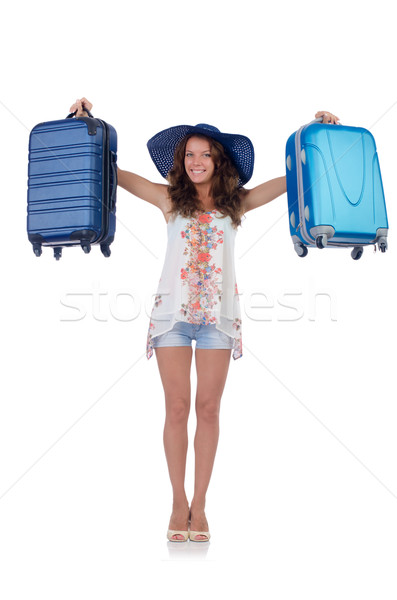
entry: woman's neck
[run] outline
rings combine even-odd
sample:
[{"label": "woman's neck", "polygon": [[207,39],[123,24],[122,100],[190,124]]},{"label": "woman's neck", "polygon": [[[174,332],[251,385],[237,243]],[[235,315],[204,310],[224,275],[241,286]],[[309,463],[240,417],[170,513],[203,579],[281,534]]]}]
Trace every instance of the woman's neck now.
[{"label": "woman's neck", "polygon": [[206,210],[210,210],[214,208],[214,205],[213,200],[211,194],[211,186],[207,184],[208,185],[202,186],[196,185],[197,194],[199,201],[204,208]]}]

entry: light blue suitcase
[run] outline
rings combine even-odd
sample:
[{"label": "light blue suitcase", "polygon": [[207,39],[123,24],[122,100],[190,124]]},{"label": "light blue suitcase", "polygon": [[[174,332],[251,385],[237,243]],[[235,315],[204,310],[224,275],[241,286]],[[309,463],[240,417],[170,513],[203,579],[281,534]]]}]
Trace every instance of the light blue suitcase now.
[{"label": "light blue suitcase", "polygon": [[364,128],[321,123],[322,119],[317,119],[303,126],[289,137],[286,146],[286,173],[290,231],[295,250],[300,257],[307,256],[308,247],[354,247],[351,254],[354,260],[360,259],[365,245],[378,244],[379,250],[385,252],[387,247],[388,222],[383,187],[374,136]]}]

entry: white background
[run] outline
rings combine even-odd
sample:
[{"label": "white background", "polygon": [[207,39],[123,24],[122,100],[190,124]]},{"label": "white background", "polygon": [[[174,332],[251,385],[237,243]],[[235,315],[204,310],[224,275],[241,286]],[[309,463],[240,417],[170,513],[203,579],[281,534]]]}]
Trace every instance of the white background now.
[{"label": "white background", "polygon": [[[191,598],[214,598],[234,592],[248,598],[359,599],[396,597],[397,519],[395,368],[396,337],[395,170],[395,137],[397,114],[395,20],[390,2],[259,2],[255,0],[103,2],[69,5],[41,1],[9,4],[2,21],[0,102],[2,207],[1,304],[3,347],[0,434],[0,597],[9,600],[34,597],[44,599],[169,598],[188,593]],[[118,188],[116,238],[108,259],[94,246],[88,256],[79,248],[66,250],[57,262],[48,248],[36,259],[26,235],[26,198],[29,131],[38,123],[66,117],[74,100],[83,96],[94,102],[92,113],[118,130],[118,166],[162,183],[146,149],[146,141],[159,130],[175,125],[208,122],[226,132],[246,134],[255,143],[255,173],[247,188],[285,174],[284,156],[286,139],[319,110],[332,111],[345,124],[365,127],[373,133],[377,144],[389,217],[389,250],[384,255],[368,247],[360,261],[352,261],[349,250],[315,250],[302,260],[295,254],[289,233],[286,195],[246,215],[236,241],[236,269],[243,314],[243,358],[232,362],[222,400],[220,441],[207,500],[207,515],[212,536],[209,546],[167,544],[166,535],[172,500],[162,440],[165,400],[154,354],[149,362],[144,355],[149,316],[166,249],[166,225],[161,211]],[[187,497],[193,492],[195,366],[193,358],[190,439],[187,470]]]}]

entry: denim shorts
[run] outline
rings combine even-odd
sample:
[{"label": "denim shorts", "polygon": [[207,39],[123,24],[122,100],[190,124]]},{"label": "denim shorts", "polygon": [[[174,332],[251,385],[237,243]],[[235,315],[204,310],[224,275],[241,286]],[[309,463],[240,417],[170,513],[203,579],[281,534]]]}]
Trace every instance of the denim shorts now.
[{"label": "denim shorts", "polygon": [[216,324],[202,325],[197,325],[181,321],[177,321],[171,330],[153,338],[153,347],[188,346],[192,346],[192,339],[196,339],[196,348],[201,349],[232,349],[234,344],[234,338],[216,329]]}]

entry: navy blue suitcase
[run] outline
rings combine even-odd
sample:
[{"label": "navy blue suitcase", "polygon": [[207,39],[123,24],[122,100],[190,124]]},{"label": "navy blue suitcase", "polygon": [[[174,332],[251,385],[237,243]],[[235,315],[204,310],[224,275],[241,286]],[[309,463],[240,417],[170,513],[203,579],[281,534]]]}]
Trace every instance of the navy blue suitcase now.
[{"label": "navy blue suitcase", "polygon": [[40,123],[32,129],[29,139],[28,187],[27,202],[27,225],[28,239],[32,244],[35,255],[39,257],[42,253],[42,246],[52,247],[57,261],[61,256],[63,247],[80,245],[86,254],[90,252],[91,244],[100,244],[101,250],[105,257],[110,256],[110,245],[114,239],[116,223],[117,159],[117,134],[114,128],[103,120],[95,118],[87,110],[89,117],[72,118],[75,113],[71,113],[65,119]]},{"label": "navy blue suitcase", "polygon": [[286,168],[287,190],[291,237],[298,256],[305,257],[310,246],[321,248],[328,247],[353,247],[351,255],[354,260],[360,259],[365,246],[372,244],[385,253],[387,246],[388,222],[379,162],[374,138],[370,132],[364,128],[322,123],[320,118],[302,127],[289,137],[286,146]]}]

